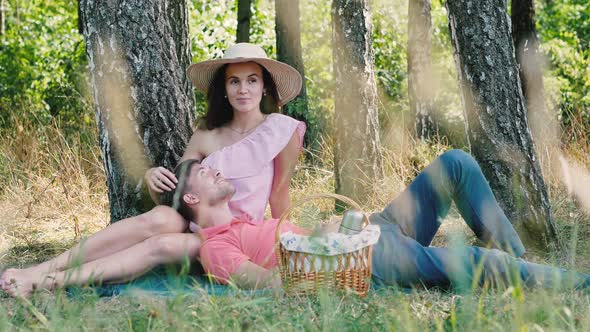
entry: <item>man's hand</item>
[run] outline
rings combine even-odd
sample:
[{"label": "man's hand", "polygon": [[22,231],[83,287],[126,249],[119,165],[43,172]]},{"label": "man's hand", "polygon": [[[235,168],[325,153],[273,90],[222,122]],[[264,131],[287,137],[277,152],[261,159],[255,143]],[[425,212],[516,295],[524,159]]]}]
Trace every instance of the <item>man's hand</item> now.
[{"label": "man's hand", "polygon": [[341,219],[335,216],[333,216],[330,221],[331,222],[316,225],[315,229],[314,230],[311,234],[310,236],[315,237],[313,236],[317,237],[324,236],[330,233],[338,232],[340,226],[341,220]]},{"label": "man's hand", "polygon": [[231,276],[236,283],[238,287],[246,289],[260,289],[264,288],[281,289],[281,280],[276,269],[269,270],[258,265],[250,261],[244,261],[238,268]]}]

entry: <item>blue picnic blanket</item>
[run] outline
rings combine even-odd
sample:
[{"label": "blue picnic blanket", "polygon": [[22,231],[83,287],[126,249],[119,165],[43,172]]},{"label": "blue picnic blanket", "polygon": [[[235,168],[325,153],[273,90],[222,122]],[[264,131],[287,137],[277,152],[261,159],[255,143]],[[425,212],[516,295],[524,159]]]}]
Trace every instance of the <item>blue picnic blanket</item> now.
[{"label": "blue picnic blanket", "polygon": [[[201,292],[216,296],[227,295],[234,295],[238,293],[259,294],[265,294],[271,292],[271,290],[241,290],[233,286],[219,284],[202,275],[188,275],[185,273],[178,273],[164,267],[159,267],[130,282],[99,285],[91,287],[95,294],[101,297],[107,297],[137,293],[148,293],[161,296],[171,296],[179,294],[197,294]],[[76,296],[88,288],[72,287],[68,287],[66,290],[69,296]]]},{"label": "blue picnic blanket", "polygon": [[[258,295],[267,295],[272,293],[272,289],[245,290],[232,286],[219,284],[200,273],[190,274],[179,272],[173,268],[161,266],[130,282],[100,285],[91,287],[91,289],[97,296],[104,297],[109,297],[121,295],[129,295],[143,293],[158,296],[192,295],[205,294],[216,296],[235,295],[239,294]],[[380,283],[374,277],[371,285],[370,294],[379,293],[383,291],[392,289]],[[88,288],[73,287],[69,287],[65,290],[70,297],[77,296],[88,290]],[[412,288],[405,288],[393,287],[398,291],[405,293],[412,293]]]}]

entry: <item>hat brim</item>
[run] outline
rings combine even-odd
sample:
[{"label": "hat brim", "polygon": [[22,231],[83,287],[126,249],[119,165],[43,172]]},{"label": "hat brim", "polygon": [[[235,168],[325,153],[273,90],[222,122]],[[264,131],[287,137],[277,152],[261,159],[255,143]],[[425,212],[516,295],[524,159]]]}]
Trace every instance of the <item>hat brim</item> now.
[{"label": "hat brim", "polygon": [[211,83],[218,69],[222,66],[226,64],[248,62],[255,62],[265,68],[270,74],[276,86],[279,98],[278,102],[279,106],[283,106],[297,96],[301,90],[302,82],[301,76],[297,70],[286,64],[275,60],[263,58],[231,58],[229,59],[219,59],[203,61],[190,65],[187,69],[187,74],[196,88],[206,94]]}]

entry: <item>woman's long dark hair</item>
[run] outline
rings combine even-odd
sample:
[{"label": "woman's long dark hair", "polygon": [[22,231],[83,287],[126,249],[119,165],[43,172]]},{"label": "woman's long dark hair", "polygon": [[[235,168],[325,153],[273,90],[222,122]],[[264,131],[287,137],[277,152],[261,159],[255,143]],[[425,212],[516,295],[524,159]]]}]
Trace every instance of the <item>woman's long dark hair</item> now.
[{"label": "woman's long dark hair", "polygon": [[[201,127],[204,123],[204,127],[209,130],[220,127],[230,122],[233,118],[233,108],[226,97],[225,84],[225,77],[227,64],[219,68],[214,77],[208,89],[207,98],[207,110],[202,120]],[[261,113],[266,114],[279,112],[278,99],[278,94],[275,83],[270,74],[263,66],[259,65],[262,70],[263,79],[266,96],[263,95],[260,105]]]}]

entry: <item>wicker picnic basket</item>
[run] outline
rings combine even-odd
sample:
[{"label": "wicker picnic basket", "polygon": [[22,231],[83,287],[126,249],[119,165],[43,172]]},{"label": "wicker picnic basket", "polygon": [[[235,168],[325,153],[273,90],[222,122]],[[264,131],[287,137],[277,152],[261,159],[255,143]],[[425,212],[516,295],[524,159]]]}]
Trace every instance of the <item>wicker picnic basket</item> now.
[{"label": "wicker picnic basket", "polygon": [[[298,201],[291,205],[282,215],[277,226],[276,237],[276,256],[283,287],[288,295],[311,295],[316,294],[318,290],[323,289],[330,291],[341,291],[350,292],[362,296],[366,296],[370,287],[371,273],[372,245],[364,247],[352,252],[331,256],[326,256],[288,250],[280,243],[281,226],[291,215],[295,208],[313,200],[330,198],[339,200],[361,212],[359,205],[350,198],[335,194],[326,193],[309,196]],[[365,213],[363,225],[368,226],[369,221]],[[328,265],[325,260],[330,260]]]}]

